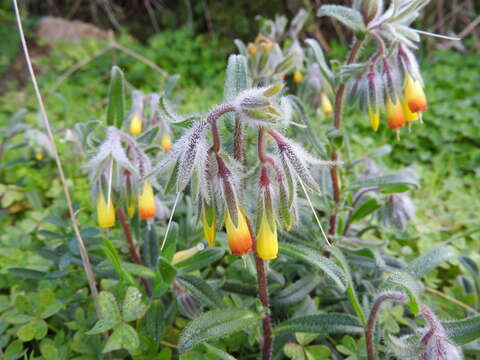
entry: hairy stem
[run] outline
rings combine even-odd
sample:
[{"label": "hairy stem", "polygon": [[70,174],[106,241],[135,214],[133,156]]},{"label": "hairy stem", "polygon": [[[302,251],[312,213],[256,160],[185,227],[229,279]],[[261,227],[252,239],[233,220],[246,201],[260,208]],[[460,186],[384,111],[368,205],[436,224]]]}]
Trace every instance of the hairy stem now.
[{"label": "hairy stem", "polygon": [[253,242],[253,249],[255,262],[257,273],[258,289],[260,300],[263,306],[267,311],[264,316],[262,321],[263,329],[262,360],[270,360],[271,356],[273,338],[272,335],[272,329],[270,309],[267,278],[266,276],[265,265],[264,261],[258,257],[256,250],[256,237],[250,222],[247,217],[247,223]]},{"label": "hairy stem", "polygon": [[245,165],[245,159],[246,161],[244,150],[244,142],[243,125],[241,120],[239,116],[235,116],[235,120],[234,143],[234,159],[238,161],[240,163],[244,165]]},{"label": "hairy stem", "polygon": [[[334,201],[338,206],[341,197],[337,163],[339,155],[336,149],[332,150],[331,159],[334,165],[330,167],[330,173],[332,184]],[[346,83],[341,83],[336,94],[335,103],[334,126],[337,130],[341,128],[343,104],[346,87]],[[345,63],[350,64],[355,61],[362,44],[362,40],[356,40]],[[335,235],[336,231],[337,217],[337,209],[334,209],[330,217],[329,226],[329,234]]]},{"label": "hairy stem", "polygon": [[395,291],[389,291],[381,294],[376,298],[372,307],[368,320],[367,327],[365,330],[366,343],[367,351],[367,360],[376,360],[375,350],[374,343],[374,335],[375,327],[379,312],[382,305],[384,301],[389,300],[395,300],[401,302],[405,302],[409,299],[405,294]]},{"label": "hairy stem", "polygon": [[[135,246],[130,226],[121,208],[117,208],[117,215],[120,221],[121,226],[125,235],[130,253],[136,264],[143,265],[143,262]],[[151,285],[148,279],[144,278],[141,278],[143,284],[146,292],[149,297],[152,297]]]},{"label": "hairy stem", "polygon": [[77,241],[82,262],[86,275],[92,297],[93,297],[95,305],[97,306],[96,300],[98,293],[94,276],[86,247],[80,233],[79,227],[73,205],[63,168],[50,124],[39,88],[36,79],[34,71],[31,62],[25,38],[20,15],[18,7],[17,0],[13,0],[13,3],[15,12],[22,45],[28,69],[33,85],[41,113],[50,142],[51,142],[53,153],[60,179],[66,199],[67,205],[73,228]]},{"label": "hairy stem", "polygon": [[221,144],[221,139],[218,131],[217,122],[218,118],[225,113],[234,111],[234,107],[229,104],[221,105],[215,109],[208,115],[207,120],[211,127],[211,131],[213,139],[213,144],[210,150],[217,154],[220,152]]}]

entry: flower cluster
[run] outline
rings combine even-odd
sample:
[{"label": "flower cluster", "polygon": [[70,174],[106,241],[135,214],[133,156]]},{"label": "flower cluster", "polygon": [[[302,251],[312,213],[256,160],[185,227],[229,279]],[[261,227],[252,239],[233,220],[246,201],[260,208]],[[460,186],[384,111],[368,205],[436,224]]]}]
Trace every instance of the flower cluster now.
[{"label": "flower cluster", "polygon": [[[171,154],[154,169],[154,173],[162,172],[167,166],[173,166],[174,184],[178,192],[183,191],[189,183],[194,197],[199,202],[199,217],[203,226],[205,238],[210,246],[215,245],[216,231],[225,225],[229,246],[232,254],[241,256],[251,251],[254,246],[253,228],[250,224],[249,214],[252,209],[247,208],[245,198],[249,191],[245,191],[252,178],[256,188],[256,252],[261,259],[275,259],[278,253],[278,240],[277,229],[279,225],[289,230],[297,221],[296,191],[299,182],[312,189],[318,189],[318,185],[309,170],[309,164],[324,164],[307,153],[299,146],[281,134],[281,130],[287,116],[284,112],[283,99],[280,95],[283,85],[278,83],[267,87],[248,89],[241,92],[229,103],[218,106],[203,119],[197,122],[173,145]],[[227,153],[223,152],[221,147],[223,138],[220,134],[217,123],[218,117],[228,113],[234,113],[236,118],[258,132],[257,148],[258,163],[249,165],[238,161]],[[267,139],[271,139],[272,147],[277,150],[267,154]],[[207,136],[210,131],[212,142],[211,146],[207,145]],[[241,137],[234,139],[234,142],[241,141]]]}]

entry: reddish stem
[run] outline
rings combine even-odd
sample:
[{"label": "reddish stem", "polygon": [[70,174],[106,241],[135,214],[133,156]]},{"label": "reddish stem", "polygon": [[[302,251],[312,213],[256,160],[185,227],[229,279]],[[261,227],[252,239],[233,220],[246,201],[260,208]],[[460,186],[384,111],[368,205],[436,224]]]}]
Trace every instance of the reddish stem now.
[{"label": "reddish stem", "polygon": [[[340,189],[338,172],[338,168],[336,164],[338,160],[338,155],[337,150],[333,149],[331,156],[331,159],[334,165],[330,167],[330,172],[332,184],[334,201],[338,205],[340,202]],[[346,83],[341,83],[336,94],[335,104],[334,125],[336,129],[340,129],[341,127],[343,104],[346,87]],[[346,64],[350,64],[355,61],[362,44],[362,40],[357,40],[354,44],[347,59]],[[337,213],[337,209],[334,209],[331,214],[329,222],[329,234],[333,235],[336,233]]]},{"label": "reddish stem", "polygon": [[217,121],[220,116],[228,112],[234,111],[234,107],[229,104],[224,104],[226,105],[221,105],[215,109],[208,115],[207,120],[211,126],[211,131],[213,139],[213,144],[210,150],[215,153],[219,153],[221,146],[221,139],[218,132]]},{"label": "reddish stem", "polygon": [[[117,215],[120,221],[120,223],[125,235],[130,253],[136,264],[143,265],[143,263],[139,254],[136,249],[130,227],[128,222],[121,208],[117,208]],[[144,283],[145,290],[148,296],[152,297],[151,283],[145,278],[141,278],[143,285]]]}]

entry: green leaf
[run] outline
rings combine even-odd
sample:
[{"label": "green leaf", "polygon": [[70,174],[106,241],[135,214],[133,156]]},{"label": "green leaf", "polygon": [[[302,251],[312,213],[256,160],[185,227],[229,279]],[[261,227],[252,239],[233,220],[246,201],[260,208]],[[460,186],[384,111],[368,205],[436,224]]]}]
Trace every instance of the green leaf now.
[{"label": "green leaf", "polygon": [[145,325],[144,328],[146,333],[153,341],[158,342],[162,339],[163,331],[165,326],[164,313],[165,312],[164,307],[162,301],[158,299],[154,299],[151,303],[149,308],[144,318]]},{"label": "green leaf", "polygon": [[272,298],[272,302],[276,304],[292,304],[301,301],[321,282],[321,278],[317,275],[310,275],[302,278],[294,283],[283,289],[279,292]]},{"label": "green leaf", "polygon": [[310,38],[305,40],[305,43],[311,47],[312,51],[316,61],[319,65],[323,76],[329,81],[331,87],[333,87],[334,83],[334,78],[332,73],[327,63],[322,49],[320,45],[315,39],[311,38]]},{"label": "green leaf", "polygon": [[124,92],[124,78],[122,70],[118,66],[113,66],[111,72],[111,79],[108,93],[107,116],[107,125],[110,126],[114,125],[118,128],[120,128],[124,119],[124,109],[125,105]]},{"label": "green leaf", "polygon": [[201,269],[222,258],[225,252],[224,248],[212,247],[201,251],[189,258],[176,264],[175,267],[184,271],[189,272]]},{"label": "green leaf", "polygon": [[275,334],[303,332],[308,333],[331,334],[341,334],[345,333],[358,334],[363,333],[363,328],[357,319],[357,318],[350,315],[338,313],[331,313],[327,314],[320,314],[303,316],[291,319],[283,322],[274,327],[273,332]]},{"label": "green leaf", "polygon": [[137,349],[140,343],[138,335],[134,328],[127,324],[122,324],[116,328],[112,334],[108,339],[106,344],[101,353],[105,353],[123,348],[129,351],[133,351]]},{"label": "green leaf", "polygon": [[99,319],[95,324],[92,329],[84,333],[87,335],[93,335],[102,333],[113,328],[117,323],[118,322],[106,319]]},{"label": "green leaf", "polygon": [[133,286],[137,284],[136,283],[132,276],[123,268],[121,259],[117,250],[109,240],[108,238],[103,238],[104,245],[102,249],[114,269],[122,280]]},{"label": "green leaf", "polygon": [[16,276],[29,279],[38,280],[44,279],[46,274],[47,273],[35,270],[23,268],[9,268],[8,270],[10,274]]},{"label": "green leaf", "polygon": [[48,329],[47,324],[44,320],[36,319],[24,325],[18,330],[17,335],[20,340],[24,342],[30,341],[34,339],[40,340],[46,336]]},{"label": "green leaf", "polygon": [[99,293],[97,300],[100,314],[99,315],[101,319],[116,323],[120,321],[121,319],[119,308],[118,308],[115,297],[109,292],[103,291]]},{"label": "green leaf", "polygon": [[179,352],[181,354],[190,349],[203,342],[223,337],[239,331],[258,323],[263,315],[252,311],[244,309],[230,309],[227,311],[224,309],[218,309],[207,312],[201,314],[190,322],[184,329],[179,340]]},{"label": "green leaf", "polygon": [[405,172],[400,172],[398,173],[381,176],[364,179],[354,182],[350,185],[350,189],[357,189],[361,188],[377,186],[383,189],[384,187],[389,188],[393,185],[406,185],[410,187],[419,187],[418,181],[414,177],[410,175]]},{"label": "green leaf", "polygon": [[40,316],[43,320],[44,319],[48,318],[59,312],[64,306],[62,303],[57,302],[48,306],[41,312]]},{"label": "green leaf", "polygon": [[404,270],[406,272],[410,274],[413,278],[419,279],[435,268],[441,263],[451,259],[456,255],[454,251],[449,248],[441,247],[437,247],[429,250],[423,254],[419,257],[410,262]]},{"label": "green leaf", "polygon": [[449,338],[459,345],[464,345],[475,340],[480,338],[480,315],[460,320],[450,321],[446,321],[442,322],[442,326],[443,325],[447,333]]},{"label": "green leaf", "polygon": [[291,359],[296,360],[305,360],[305,352],[303,347],[302,346],[295,343],[288,343],[284,346],[283,350],[286,356]]},{"label": "green leaf", "polygon": [[209,284],[199,277],[188,274],[184,274],[176,278],[196,299],[197,299],[211,309],[220,308],[226,308],[226,304],[218,294]]},{"label": "green leaf", "polygon": [[203,344],[205,348],[207,353],[212,355],[215,356],[215,359],[222,360],[235,360],[237,359],[226,352],[222,350],[207,343]]},{"label": "green leaf", "polygon": [[414,314],[418,314],[420,311],[420,303],[419,298],[421,291],[421,287],[419,281],[412,277],[409,273],[401,271],[392,273],[388,276],[383,285],[383,288],[390,290],[396,290],[407,294],[409,298],[409,302],[408,304],[410,309]]},{"label": "green leaf", "polygon": [[133,263],[122,262],[121,267],[127,272],[133,275],[138,276],[144,278],[154,278],[155,276],[155,272],[149,268],[145,266]]},{"label": "green leaf", "polygon": [[366,31],[362,16],[360,12],[354,9],[348,7],[336,5],[324,5],[317,11],[317,16],[320,17],[327,16],[335,19],[339,21],[356,33],[362,33]]},{"label": "green leaf", "polygon": [[306,349],[307,360],[329,360],[330,350],[327,346],[323,345],[311,345],[313,346],[308,346]]},{"label": "green leaf", "polygon": [[157,235],[156,234],[155,227],[152,227],[144,229],[142,249],[142,257],[146,266],[153,270],[156,270],[157,266],[159,248]]},{"label": "green leaf", "polygon": [[398,358],[402,359],[407,358],[415,358],[419,356],[422,350],[419,337],[417,336],[400,337],[400,338],[387,333],[385,336],[385,341],[388,346]]},{"label": "green leaf", "polygon": [[341,291],[345,291],[347,284],[346,278],[344,272],[334,263],[320,254],[317,250],[296,244],[281,243],[279,247],[281,253],[287,256],[307,263],[323,271],[330,279],[334,281]]},{"label": "green leaf", "polygon": [[371,198],[366,201],[362,203],[359,207],[355,209],[351,216],[349,220],[351,223],[359,220],[369,215],[379,209],[382,205],[374,198]]},{"label": "green leaf", "polygon": [[133,287],[128,287],[126,293],[123,304],[122,309],[123,321],[128,322],[141,318],[147,312],[148,308],[142,301],[142,294],[137,288]]}]

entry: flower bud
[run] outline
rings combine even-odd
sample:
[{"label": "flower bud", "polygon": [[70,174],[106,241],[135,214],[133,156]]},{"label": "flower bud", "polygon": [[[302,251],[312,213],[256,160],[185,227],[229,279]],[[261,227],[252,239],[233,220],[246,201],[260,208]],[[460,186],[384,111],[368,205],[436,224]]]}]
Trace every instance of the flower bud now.
[{"label": "flower bud", "polygon": [[161,137],[160,141],[161,143],[162,149],[163,147],[164,152],[168,152],[171,150],[172,144],[170,135],[168,133],[164,133]]},{"label": "flower bud", "polygon": [[172,259],[172,264],[174,265],[178,263],[188,259],[196,254],[200,251],[204,249],[204,245],[202,243],[198,243],[198,244],[191,248],[185,250],[179,251],[175,253]]},{"label": "flower bud", "polygon": [[115,225],[115,212],[112,200],[107,204],[103,195],[101,191],[97,198],[97,217],[98,225],[103,228],[107,228],[111,227]]},{"label": "flower bud", "polygon": [[331,114],[333,111],[333,107],[331,102],[325,92],[321,92],[320,96],[321,96],[320,102],[321,100],[321,105],[322,111],[326,114]]},{"label": "flower bud", "polygon": [[206,204],[202,207],[201,216],[201,220],[203,228],[204,235],[207,242],[210,247],[214,246],[215,241],[216,237],[216,218],[215,209],[211,206]]},{"label": "flower bud", "polygon": [[249,53],[251,56],[255,56],[257,52],[257,46],[253,43],[249,43],[247,48]]},{"label": "flower bud", "polygon": [[301,72],[297,70],[294,73],[293,77],[293,81],[298,84],[299,83],[301,83],[303,79],[303,76]]},{"label": "flower bud", "polygon": [[401,104],[398,98],[398,96],[394,103],[389,96],[387,96],[386,111],[387,116],[387,120],[389,127],[393,130],[399,129],[405,125],[405,121]]},{"label": "flower bud", "polygon": [[39,161],[43,160],[44,156],[45,155],[41,152],[37,152],[36,154],[35,152],[35,158],[38,162]]},{"label": "flower bud", "polygon": [[152,186],[150,182],[146,181],[143,185],[143,189],[138,199],[138,203],[139,213],[141,219],[148,219],[154,217],[156,213],[155,200]]},{"label": "flower bud", "polygon": [[135,114],[132,118],[130,122],[130,133],[135,136],[140,134],[142,131],[142,122],[141,117],[137,114]]},{"label": "flower bud", "polygon": [[405,79],[404,96],[409,108],[413,112],[420,112],[426,110],[427,106],[427,101],[421,84],[419,80],[412,78],[407,72]]},{"label": "flower bud", "polygon": [[369,105],[368,107],[368,112],[370,120],[371,128],[372,126],[373,131],[377,131],[379,127],[380,117],[380,111],[378,107],[374,109],[372,109]]},{"label": "flower bud", "polygon": [[133,217],[135,213],[135,202],[132,200],[131,200],[129,205],[127,209],[127,214],[130,219],[133,218]]},{"label": "flower bud", "polygon": [[271,259],[276,259],[278,252],[278,241],[276,225],[273,219],[271,223],[269,222],[265,213],[261,218],[259,229],[257,234],[256,243],[256,251],[258,256],[262,259],[266,260]]},{"label": "flower bud", "polygon": [[241,209],[237,208],[238,218],[238,226],[235,226],[231,218],[228,210],[226,211],[225,218],[225,225],[230,249],[233,255],[241,256],[247,253],[251,250],[252,246],[252,238],[247,223],[246,218],[244,214]]}]

